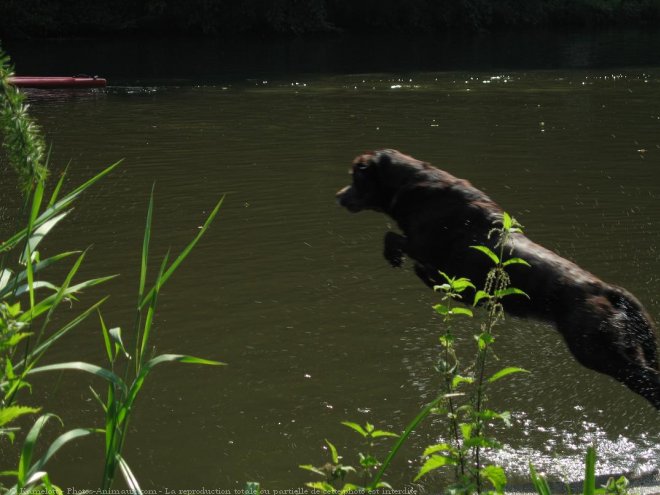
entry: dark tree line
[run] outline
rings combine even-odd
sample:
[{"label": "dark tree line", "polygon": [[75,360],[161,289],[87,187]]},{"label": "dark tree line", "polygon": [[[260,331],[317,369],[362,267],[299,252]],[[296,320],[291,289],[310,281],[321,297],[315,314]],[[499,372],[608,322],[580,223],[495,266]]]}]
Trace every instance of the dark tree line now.
[{"label": "dark tree line", "polygon": [[660,18],[660,0],[94,0],[0,0],[0,37],[17,37],[70,36],[124,32],[217,35],[251,34],[256,35],[325,33],[334,31],[373,32],[388,30],[403,32],[436,32],[457,29],[494,29],[510,27],[549,26],[578,26],[659,24]]}]

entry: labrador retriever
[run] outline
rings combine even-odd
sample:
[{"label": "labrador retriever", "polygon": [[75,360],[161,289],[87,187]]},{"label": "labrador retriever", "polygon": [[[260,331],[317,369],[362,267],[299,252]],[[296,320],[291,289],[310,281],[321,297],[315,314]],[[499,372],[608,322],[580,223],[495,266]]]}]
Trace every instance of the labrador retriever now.
[{"label": "labrador retriever", "polygon": [[[492,263],[485,255],[469,247],[483,244],[494,250],[497,239],[488,234],[497,223],[501,223],[503,210],[485,194],[466,181],[398,151],[386,149],[357,156],[352,165],[352,184],[341,189],[336,195],[339,204],[352,212],[372,210],[384,213],[396,221],[403,235],[388,231],[384,240],[384,256],[392,266],[399,267],[406,256],[415,261],[415,271],[425,284],[431,287],[440,283],[438,275],[440,270],[451,276],[469,277],[477,287],[482,287]],[[648,400],[655,408],[660,410],[660,375],[654,323],[639,301],[623,288],[607,283],[568,260],[533,242],[521,233],[512,233],[504,252],[527,261],[530,267],[515,263],[508,268],[512,286],[524,291],[529,297],[508,297],[503,300],[504,310],[516,316],[533,318],[555,324],[577,361],[588,368],[611,376]]]}]

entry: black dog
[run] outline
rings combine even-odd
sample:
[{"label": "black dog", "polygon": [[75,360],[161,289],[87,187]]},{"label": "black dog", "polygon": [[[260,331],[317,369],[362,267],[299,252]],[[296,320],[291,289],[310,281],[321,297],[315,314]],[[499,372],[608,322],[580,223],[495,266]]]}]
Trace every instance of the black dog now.
[{"label": "black dog", "polygon": [[[353,183],[337,193],[338,202],[352,212],[368,209],[385,213],[397,222],[404,235],[388,232],[385,237],[384,255],[393,267],[400,266],[405,254],[414,260],[417,274],[429,287],[441,283],[437,277],[439,269],[451,276],[469,277],[478,287],[482,287],[491,263],[484,254],[468,247],[475,245],[485,245],[494,250],[495,239],[489,239],[488,233],[502,217],[502,209],[487,196],[466,181],[394,150],[383,150],[358,156],[352,166]],[[511,236],[506,252],[525,260],[532,266],[510,265],[511,285],[524,291],[530,298],[512,296],[504,299],[504,309],[514,315],[531,317],[553,323],[561,333],[574,356],[584,366],[614,377],[660,410],[660,373],[658,369],[658,354],[652,320],[637,299],[623,288],[608,284],[569,261],[516,233]]]}]

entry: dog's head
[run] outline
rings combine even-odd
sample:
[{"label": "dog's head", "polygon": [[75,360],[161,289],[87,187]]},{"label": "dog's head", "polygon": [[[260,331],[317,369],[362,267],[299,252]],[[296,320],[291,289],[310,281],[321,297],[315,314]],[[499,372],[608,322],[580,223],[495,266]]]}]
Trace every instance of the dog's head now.
[{"label": "dog's head", "polygon": [[339,204],[352,212],[358,212],[366,209],[384,212],[388,212],[398,190],[415,179],[420,171],[429,169],[430,165],[394,150],[386,149],[359,155],[354,159],[350,173],[353,179],[352,184],[343,188],[336,193],[336,198]]}]

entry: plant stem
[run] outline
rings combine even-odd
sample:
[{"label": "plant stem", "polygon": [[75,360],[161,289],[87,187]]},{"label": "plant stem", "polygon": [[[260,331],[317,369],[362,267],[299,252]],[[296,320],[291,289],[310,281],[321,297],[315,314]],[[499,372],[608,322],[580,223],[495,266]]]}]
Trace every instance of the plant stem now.
[{"label": "plant stem", "polygon": [[[461,477],[465,474],[464,457],[460,447],[461,447],[458,424],[455,407],[452,397],[451,396],[447,398],[448,402],[448,407],[450,415],[451,433],[449,434],[453,434],[457,450],[459,453],[459,466],[456,467],[456,472],[457,476],[460,468]],[[448,296],[448,302],[447,306],[449,311],[445,318],[446,329],[445,336],[447,339],[445,347],[445,366],[448,366],[449,360],[449,344],[450,328],[449,324],[452,305],[452,298]],[[448,395],[454,393],[453,385],[448,370],[445,370],[445,379]]]},{"label": "plant stem", "polygon": [[445,399],[445,395],[442,394],[431,402],[411,421],[390,451],[387,457],[383,463],[380,469],[369,486],[367,488],[367,492],[375,489],[393,459],[408,437],[414,430],[430,413],[441,401]]}]

